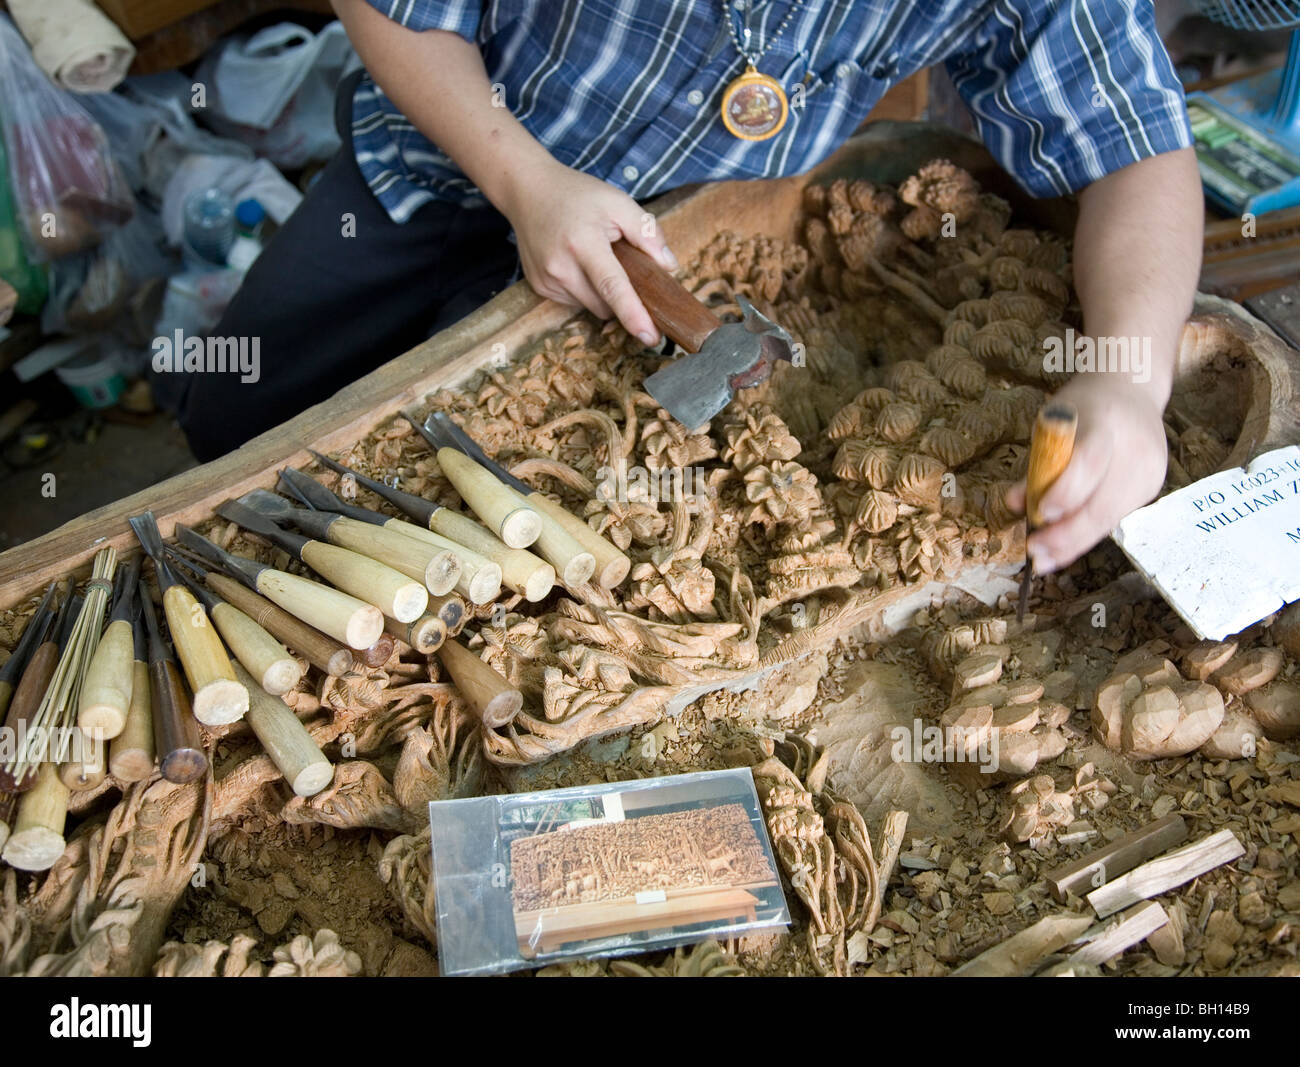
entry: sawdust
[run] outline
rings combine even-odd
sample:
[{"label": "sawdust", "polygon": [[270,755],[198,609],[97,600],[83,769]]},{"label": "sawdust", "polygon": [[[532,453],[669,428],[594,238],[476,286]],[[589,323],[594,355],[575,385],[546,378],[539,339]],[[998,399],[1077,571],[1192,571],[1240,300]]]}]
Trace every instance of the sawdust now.
[{"label": "sawdust", "polygon": [[[1079,321],[1069,290],[1068,250],[1058,238],[1009,228],[1006,207],[948,165],[933,165],[896,194],[858,181],[808,191],[804,245],[721,234],[687,270],[687,283],[727,316],[742,295],[807,343],[809,368],[785,368],[723,415],[716,433],[685,434],[638,387],[648,359],[618,328],[579,320],[521,360],[430,401],[458,418],[490,455],[532,478],[634,557],[634,580],[617,596],[590,590],[530,606],[507,600],[506,627],[474,647],[545,707],[534,734],[449,734],[434,795],[559,787],[781,761],[807,788],[798,799],[829,826],[835,802],[856,805],[874,839],[891,808],[911,817],[898,868],[879,894],[880,921],[820,932],[786,877],[793,928],[721,946],[747,974],[865,973],[939,974],[1057,910],[1043,873],[1163,814],[1182,813],[1196,838],[1230,827],[1247,846],[1246,855],[1163,898],[1184,920],[1181,959],[1141,944],[1107,969],[1136,974],[1271,973],[1295,969],[1300,855],[1300,749],[1293,740],[1260,738],[1253,755],[1230,761],[1194,754],[1139,764],[1097,743],[1089,719],[1095,693],[1125,654],[1169,657],[1177,664],[1195,643],[1173,613],[1130,576],[1118,551],[1107,546],[1037,585],[1027,628],[1007,637],[1010,603],[993,576],[967,578],[978,565],[1015,558],[1023,549],[1001,491],[1023,471],[1029,419],[1054,379],[1042,369],[1041,340]],[[333,930],[367,975],[436,971],[434,936],[379,873],[386,846],[428,844],[390,829],[344,829],[287,819],[420,823],[393,798],[415,794],[400,780],[440,686],[437,666],[399,646],[391,662],[349,682],[312,678],[294,698],[303,717],[358,730],[363,761],[350,762],[353,803],[288,807],[269,785],[214,824],[201,884],[192,881],[169,918],[165,937],[192,945],[252,938],[248,959],[270,966],[291,938]],[[1003,682],[1059,686],[1065,747],[1033,767],[1044,804],[1020,815],[1028,840],[1004,840],[1015,784],[973,788],[942,761],[895,759],[895,731],[940,722],[964,655],[996,655]],[[1213,468],[1227,455],[1244,419],[1246,355],[1228,351],[1180,385],[1166,419],[1172,487]],[[422,441],[403,420],[390,420],[337,458],[448,506],[458,500]],[[599,467],[622,459],[653,470],[707,464],[710,492],[696,511],[652,499],[592,500]],[[844,605],[894,590],[916,593],[888,621],[838,626]],[[199,526],[223,547],[292,569],[286,556],[220,519]],[[713,669],[720,687],[668,718],[652,687],[685,686]],[[10,646],[36,598],[0,617],[0,646]],[[690,962],[654,953],[636,961],[655,973],[686,973]],[[563,734],[564,721],[594,701],[596,729]],[[369,507],[382,506],[370,492],[322,473],[321,480]],[[946,210],[968,223],[957,242],[938,237]],[[377,715],[400,682],[420,693]],[[1272,686],[1295,682],[1296,660],[1287,658]],[[481,751],[493,765],[471,775],[466,755]],[[69,821],[102,817],[105,797]],[[574,973],[619,973],[603,962]]]}]

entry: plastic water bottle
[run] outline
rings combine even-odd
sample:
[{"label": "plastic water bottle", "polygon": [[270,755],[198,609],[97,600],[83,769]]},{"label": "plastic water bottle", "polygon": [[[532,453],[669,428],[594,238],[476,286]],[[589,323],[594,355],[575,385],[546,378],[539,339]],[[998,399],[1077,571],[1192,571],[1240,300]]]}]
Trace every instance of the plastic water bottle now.
[{"label": "plastic water bottle", "polygon": [[210,188],[191,194],[184,203],[184,226],[185,242],[191,252],[201,260],[212,265],[225,265],[235,236],[235,209],[230,197],[218,189]]},{"label": "plastic water bottle", "polygon": [[233,269],[245,274],[261,253],[262,245],[259,234],[265,214],[262,206],[256,199],[247,199],[239,202],[235,210],[236,228],[236,235],[227,257],[227,263]]}]

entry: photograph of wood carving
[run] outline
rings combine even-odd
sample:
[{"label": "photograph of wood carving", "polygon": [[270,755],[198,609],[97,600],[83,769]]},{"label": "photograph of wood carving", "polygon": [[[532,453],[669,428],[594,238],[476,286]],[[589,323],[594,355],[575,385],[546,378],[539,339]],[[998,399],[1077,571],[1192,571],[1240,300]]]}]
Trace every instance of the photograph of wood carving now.
[{"label": "photograph of wood carving", "polygon": [[[504,940],[529,976],[1264,976],[1300,974],[1300,197],[1300,152],[1282,100],[1300,81],[1300,6],[1227,1],[997,0],[336,0],[281,7],[226,0],[162,17],[144,0],[9,0],[0,31],[0,363],[15,396],[0,439],[0,838],[0,976],[431,976],[453,971],[447,923],[480,923],[441,894],[431,807],[728,770],[753,781],[757,807],[684,807],[617,821],[604,808],[530,807],[503,851],[471,873],[499,892]],[[748,913],[736,900],[786,899],[788,926],[560,958],[565,946],[641,932],[640,894],[690,903],[665,929]],[[68,85],[49,55],[49,11],[91,7],[123,68],[93,87]],[[74,128],[81,169],[51,165],[50,115]],[[106,278],[122,289],[92,332],[75,324]],[[1189,120],[1188,101],[1224,111],[1216,128]],[[116,380],[77,385],[111,351]]]}]

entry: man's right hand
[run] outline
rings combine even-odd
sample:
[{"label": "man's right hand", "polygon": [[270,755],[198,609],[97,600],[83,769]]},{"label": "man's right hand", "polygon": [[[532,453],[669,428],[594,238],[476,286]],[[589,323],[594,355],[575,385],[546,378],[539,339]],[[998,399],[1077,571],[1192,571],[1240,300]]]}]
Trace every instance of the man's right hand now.
[{"label": "man's right hand", "polygon": [[610,247],[621,238],[642,250],[667,270],[675,270],[678,264],[652,215],[625,193],[606,182],[549,159],[540,172],[531,169],[522,188],[514,189],[498,205],[514,227],[524,273],[536,292],[561,304],[584,307],[602,320],[616,317],[631,334],[650,347],[658,343],[659,333]]}]

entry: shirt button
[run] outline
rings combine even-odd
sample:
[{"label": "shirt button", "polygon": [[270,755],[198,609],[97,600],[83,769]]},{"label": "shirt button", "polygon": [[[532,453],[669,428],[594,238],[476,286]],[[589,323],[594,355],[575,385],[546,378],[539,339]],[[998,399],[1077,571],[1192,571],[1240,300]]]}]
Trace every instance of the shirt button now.
[{"label": "shirt button", "polygon": [[692,89],[687,95],[687,99],[690,104],[694,106],[700,105],[704,99],[704,94],[699,89]]},{"label": "shirt button", "polygon": [[639,176],[639,172],[638,168],[632,165],[626,165],[622,171],[623,177],[628,181],[635,181]]},{"label": "shirt button", "polygon": [[853,68],[851,64],[847,62],[843,62],[837,68],[837,72],[840,77],[846,78],[853,72]]}]

